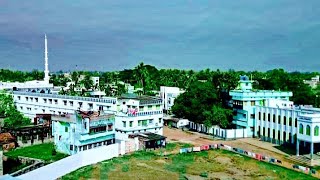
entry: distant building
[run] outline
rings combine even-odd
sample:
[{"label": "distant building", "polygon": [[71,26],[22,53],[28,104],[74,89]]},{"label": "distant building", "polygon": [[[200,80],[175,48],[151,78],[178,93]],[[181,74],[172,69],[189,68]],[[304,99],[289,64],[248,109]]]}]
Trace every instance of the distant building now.
[{"label": "distant building", "polygon": [[316,88],[320,83],[320,76],[318,75],[316,76],[311,78],[311,80],[303,80],[304,83],[307,84],[312,88]]},{"label": "distant building", "polygon": [[229,94],[232,98],[233,108],[234,112],[233,121],[232,123],[236,125],[237,128],[243,128],[247,129],[247,133],[248,137],[253,136],[254,134],[254,130],[255,122],[254,124],[255,116],[255,110],[257,105],[265,106],[268,99],[279,99],[288,100],[293,95],[292,92],[285,92],[270,90],[253,90],[252,85],[253,81],[246,76],[240,76],[239,86],[234,90],[230,90]]},{"label": "distant building", "polygon": [[99,79],[101,78],[97,77],[91,77],[92,83],[93,81],[93,86],[99,87]]},{"label": "distant building", "polygon": [[177,87],[171,87],[161,86],[160,89],[160,96],[163,102],[163,109],[166,111],[171,111],[171,108],[174,104],[174,100],[181,94],[185,92]]},{"label": "distant building", "polygon": [[83,151],[104,145],[107,145],[115,143],[115,118],[113,114],[100,114],[100,112],[87,111],[85,112],[79,111],[78,113],[76,110],[75,114],[57,115],[52,115],[52,130],[54,138],[54,143],[58,151],[71,155],[81,151]]},{"label": "distant building", "polygon": [[44,69],[45,76],[43,81],[36,80],[23,82],[0,82],[0,90],[15,90],[19,89],[26,90],[45,89],[49,89],[53,88],[53,84],[49,83],[50,75],[49,77],[48,61],[48,57],[47,42],[47,38],[45,34],[45,71]]}]

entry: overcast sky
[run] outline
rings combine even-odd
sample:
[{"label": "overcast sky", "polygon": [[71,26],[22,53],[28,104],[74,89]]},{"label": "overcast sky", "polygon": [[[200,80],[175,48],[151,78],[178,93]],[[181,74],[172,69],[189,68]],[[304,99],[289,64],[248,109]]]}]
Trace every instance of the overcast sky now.
[{"label": "overcast sky", "polygon": [[167,1],[159,0],[107,0],[103,1],[93,0],[29,0],[25,1],[17,0],[0,0],[0,68],[6,68],[24,70],[43,69],[44,63],[44,33],[48,35],[49,55],[49,67],[51,71],[66,70],[97,70],[101,71],[120,70],[136,66],[140,61],[161,68],[177,68],[198,70],[207,68],[225,70],[229,69],[244,70],[269,70],[275,68],[283,68],[290,71],[320,71],[320,0],[303,1],[299,0],[174,0]]}]

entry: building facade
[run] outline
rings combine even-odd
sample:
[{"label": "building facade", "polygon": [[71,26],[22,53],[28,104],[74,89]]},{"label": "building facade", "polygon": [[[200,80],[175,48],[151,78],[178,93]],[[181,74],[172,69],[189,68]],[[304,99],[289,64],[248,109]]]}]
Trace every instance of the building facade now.
[{"label": "building facade", "polygon": [[172,106],[174,105],[174,100],[181,94],[185,92],[177,87],[171,87],[161,86],[160,89],[160,96],[163,102],[163,109],[166,111],[170,111]]},{"label": "building facade", "polygon": [[159,135],[163,135],[163,109],[162,101],[159,97],[141,96],[137,96],[133,94],[128,94],[118,98],[118,112],[116,116],[116,138],[122,140],[127,140],[129,134],[148,132],[154,133]]},{"label": "building facade", "polygon": [[131,94],[117,98],[110,97],[98,98],[82,97],[74,96],[58,95],[43,93],[35,93],[29,92],[13,91],[13,98],[17,109],[29,118],[34,118],[38,114],[43,114],[45,113],[55,115],[64,115],[73,114],[76,110],[87,111],[99,111],[103,113],[110,113],[115,115],[115,120],[116,138],[122,140],[126,140],[129,134],[147,132],[163,135],[163,106],[161,98],[148,96],[139,96]]},{"label": "building facade", "polygon": [[15,104],[16,108],[26,116],[30,118],[34,118],[37,114],[41,114],[45,113],[58,115],[72,113],[77,110],[90,111],[102,111],[106,113],[115,113],[117,110],[117,99],[112,97],[100,98],[81,97],[77,96],[57,95],[53,94],[41,93],[26,92],[18,91],[13,91],[13,97]]},{"label": "building facade", "polygon": [[237,128],[243,128],[247,129],[247,133],[248,137],[252,136],[254,135],[255,117],[255,109],[257,105],[264,106],[266,105],[266,99],[279,99],[288,100],[292,96],[292,92],[285,92],[270,90],[254,90],[252,87],[252,83],[255,82],[251,80],[246,76],[240,76],[239,86],[234,90],[230,90],[229,94],[232,98],[232,103],[234,114],[232,123],[236,125]]},{"label": "building facade", "polygon": [[107,145],[115,143],[115,116],[112,114],[102,114],[99,112],[88,111],[86,112],[81,111],[77,112],[77,110],[74,114],[58,115],[52,115],[52,130],[54,138],[54,143],[57,151],[67,154],[72,155],[78,152],[83,151],[104,145]]},{"label": "building facade", "polygon": [[255,121],[254,136],[259,137],[263,140],[277,144],[291,143],[292,144],[296,143],[299,124],[299,118],[305,115],[310,114],[320,114],[320,109],[316,108],[313,108],[305,106],[294,106],[292,101],[281,100],[277,99],[270,99],[266,101],[268,103],[264,106],[256,106],[255,115]]}]

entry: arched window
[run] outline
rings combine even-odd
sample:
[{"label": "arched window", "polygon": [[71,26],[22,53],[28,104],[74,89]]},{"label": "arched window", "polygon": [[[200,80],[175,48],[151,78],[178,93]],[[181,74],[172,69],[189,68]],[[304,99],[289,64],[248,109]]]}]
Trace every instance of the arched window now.
[{"label": "arched window", "polygon": [[292,123],[292,119],[293,118],[289,117],[289,126],[290,126],[294,125],[292,124],[293,122]]},{"label": "arched window", "polygon": [[311,126],[307,125],[306,130],[306,135],[309,135],[310,137],[310,127]]},{"label": "arched window", "polygon": [[299,126],[299,132],[300,134],[304,134],[303,130],[304,131],[303,129],[303,125],[301,123]]},{"label": "arched window", "polygon": [[319,126],[315,126],[314,131],[314,136],[319,136]]},{"label": "arched window", "polygon": [[261,120],[261,112],[259,112],[259,120]]},{"label": "arched window", "polygon": [[283,117],[284,125],[287,125],[286,118],[286,116]]}]

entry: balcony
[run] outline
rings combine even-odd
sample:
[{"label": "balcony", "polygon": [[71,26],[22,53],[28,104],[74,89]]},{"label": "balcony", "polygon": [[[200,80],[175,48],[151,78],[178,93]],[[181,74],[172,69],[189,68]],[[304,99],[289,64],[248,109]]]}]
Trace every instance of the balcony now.
[{"label": "balcony", "polygon": [[162,104],[162,100],[160,99],[158,100],[140,100],[140,103],[138,104],[142,105],[155,104]]},{"label": "balcony", "polygon": [[88,140],[102,137],[110,135],[113,135],[115,133],[113,129],[112,131],[108,131],[95,133],[89,134],[90,133],[86,134],[83,134],[79,136],[79,141],[84,141]]},{"label": "balcony", "polygon": [[147,116],[158,115],[162,115],[163,113],[163,111],[161,110],[157,110],[159,111],[146,111],[134,113],[126,113],[128,114],[123,113],[119,113],[116,115],[120,116],[129,117],[134,117]]}]

